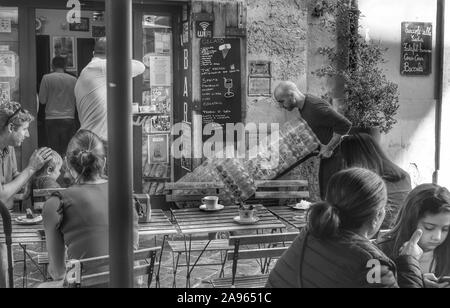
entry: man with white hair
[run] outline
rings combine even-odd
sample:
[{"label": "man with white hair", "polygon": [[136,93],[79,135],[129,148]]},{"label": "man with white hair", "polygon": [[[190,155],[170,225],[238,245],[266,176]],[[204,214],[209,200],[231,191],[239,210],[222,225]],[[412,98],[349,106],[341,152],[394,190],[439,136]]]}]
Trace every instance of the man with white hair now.
[{"label": "man with white hair", "polygon": [[324,199],[329,178],[336,172],[340,170],[341,160],[335,150],[339,145],[342,136],[347,134],[352,126],[351,122],[342,115],[333,109],[329,103],[317,97],[307,94],[303,94],[293,82],[289,81],[282,81],[276,88],[274,92],[274,97],[280,104],[282,108],[291,111],[297,108],[301,117],[306,121],[321,142],[320,154],[321,162],[319,172],[320,197]]}]

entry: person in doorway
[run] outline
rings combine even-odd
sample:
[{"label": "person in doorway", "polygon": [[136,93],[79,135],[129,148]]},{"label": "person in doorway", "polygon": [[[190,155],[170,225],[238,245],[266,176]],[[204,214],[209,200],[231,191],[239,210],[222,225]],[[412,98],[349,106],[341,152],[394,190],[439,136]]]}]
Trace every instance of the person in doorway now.
[{"label": "person in doorway", "polygon": [[384,152],[374,138],[367,134],[363,133],[359,133],[343,137],[340,148],[343,164],[345,168],[355,167],[366,168],[376,173],[383,178],[387,187],[388,197],[388,202],[386,208],[386,216],[381,229],[390,229],[395,221],[399,211],[403,203],[411,189],[411,182],[409,174],[391,161]]},{"label": "person in doorway", "polygon": [[[28,127],[33,118],[29,112],[23,109],[20,104],[12,102],[5,102],[0,105],[0,162],[1,166],[0,179],[0,200],[5,204],[8,209],[12,210],[14,202],[14,197],[29,181],[32,177],[51,157],[51,149],[43,148],[34,151],[29,160],[28,166],[24,168],[22,172],[18,172],[14,147],[20,147],[24,140],[29,137]],[[7,286],[7,263],[6,246],[0,243],[0,288]]]},{"label": "person in doorway", "polygon": [[446,275],[448,279],[450,275],[450,239],[449,235],[450,225],[450,193],[446,188],[433,184],[422,184],[413,189],[406,199],[405,204],[400,211],[394,227],[391,232],[387,233],[380,241],[380,246],[387,255],[392,258],[396,258],[405,240],[417,229],[422,230],[423,234],[418,244],[424,252],[420,260],[420,268],[424,276],[425,286],[433,288],[450,288],[450,281],[439,280]]},{"label": "person in doorway", "polygon": [[321,198],[324,199],[328,180],[333,174],[341,170],[341,160],[338,156],[340,151],[335,151],[339,144],[342,136],[347,134],[351,127],[352,123],[342,115],[333,109],[329,103],[317,97],[307,94],[302,93],[293,82],[287,81],[282,81],[276,88],[274,92],[274,97],[279,103],[282,108],[291,111],[297,108],[302,118],[306,121],[318,138],[322,145],[321,146],[319,156],[321,159],[319,174],[319,184]]},{"label": "person in doorway", "polygon": [[369,170],[360,168],[353,168],[338,172],[329,181],[325,201],[314,204],[309,211],[307,228],[297,238],[277,262],[270,274],[266,287],[275,288],[340,288],[419,287],[424,287],[418,261],[422,254],[422,249],[417,245],[422,235],[422,231],[418,230],[403,242],[403,246],[394,262],[389,258],[370,240],[378,231],[384,218],[387,198],[386,188],[382,179],[376,174]]},{"label": "person in doorway", "polygon": [[67,145],[70,140],[76,131],[75,114],[75,107],[76,103],[74,90],[77,78],[65,72],[66,66],[66,58],[58,56],[52,59],[53,72],[49,74],[44,75],[41,82],[39,94],[39,100],[41,104],[45,105],[45,122],[47,141],[47,145],[61,155],[65,153]]},{"label": "person in doorway", "polygon": [[[98,135],[102,140],[106,141],[108,137],[107,130],[107,87],[106,83],[107,78],[106,69],[107,65],[106,58],[106,38],[103,37],[97,40],[95,44],[93,58],[91,61],[82,71],[75,86],[75,90],[76,104],[80,121],[80,129],[89,130]],[[136,60],[132,60],[132,77],[136,77],[145,71],[145,65],[141,62]]]},{"label": "person in doorway", "polygon": [[[75,180],[75,184],[63,191],[57,193],[44,203],[43,214],[44,224],[49,260],[49,273],[54,280],[63,280],[65,272],[66,248],[67,246],[67,258],[72,259],[78,259],[109,255],[109,227],[108,204],[108,182],[104,175],[104,169],[106,161],[106,154],[102,140],[95,134],[86,130],[79,130],[69,143],[66,155],[66,162],[68,170]],[[134,218],[134,248],[138,249],[138,217],[136,212]],[[96,269],[84,269],[88,272]]]}]

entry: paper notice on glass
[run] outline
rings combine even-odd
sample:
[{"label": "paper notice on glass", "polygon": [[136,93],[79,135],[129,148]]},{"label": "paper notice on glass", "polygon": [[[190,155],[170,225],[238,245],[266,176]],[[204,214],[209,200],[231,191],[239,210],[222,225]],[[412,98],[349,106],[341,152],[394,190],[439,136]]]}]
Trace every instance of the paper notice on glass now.
[{"label": "paper notice on glass", "polygon": [[150,59],[150,82],[151,86],[171,86],[171,78],[172,80],[170,57],[168,56],[151,56]]},{"label": "paper notice on glass", "polygon": [[148,135],[148,160],[151,164],[154,163],[169,163],[169,150],[168,135]]},{"label": "paper notice on glass", "polygon": [[10,86],[9,82],[0,82],[0,103],[10,102]]},{"label": "paper notice on glass", "polygon": [[0,53],[0,77],[16,77],[15,70],[15,55],[12,53]]},{"label": "paper notice on glass", "polygon": [[11,19],[5,18],[0,18],[0,33],[11,33]]},{"label": "paper notice on glass", "polygon": [[155,36],[155,52],[158,54],[165,54],[170,53],[171,39],[171,34],[169,33],[157,33],[156,31]]},{"label": "paper notice on glass", "polygon": [[0,45],[0,52],[10,51],[9,50],[9,45]]}]

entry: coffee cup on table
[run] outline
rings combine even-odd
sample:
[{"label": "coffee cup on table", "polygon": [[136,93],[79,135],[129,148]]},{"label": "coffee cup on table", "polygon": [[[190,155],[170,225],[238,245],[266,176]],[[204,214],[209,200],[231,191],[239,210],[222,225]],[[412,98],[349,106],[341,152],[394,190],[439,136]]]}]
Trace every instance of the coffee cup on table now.
[{"label": "coffee cup on table", "polygon": [[218,204],[219,197],[215,196],[207,196],[203,198],[202,197],[202,202],[206,207],[208,209],[215,209]]}]

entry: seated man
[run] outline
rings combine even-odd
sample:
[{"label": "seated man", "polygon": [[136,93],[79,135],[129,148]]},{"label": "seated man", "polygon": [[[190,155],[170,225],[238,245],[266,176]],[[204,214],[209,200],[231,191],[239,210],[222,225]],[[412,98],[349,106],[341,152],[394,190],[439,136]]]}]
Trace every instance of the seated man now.
[{"label": "seated man", "polygon": [[[20,103],[9,102],[0,104],[0,161],[2,168],[0,175],[0,201],[4,203],[8,209],[12,210],[14,199],[14,195],[22,189],[36,172],[51,158],[51,149],[47,148],[42,148],[35,151],[30,158],[28,166],[22,172],[18,172],[14,147],[20,147],[25,138],[29,137],[28,127],[33,118],[28,111],[22,109]],[[7,277],[6,264],[6,247],[0,243],[0,288],[6,286]]]}]

